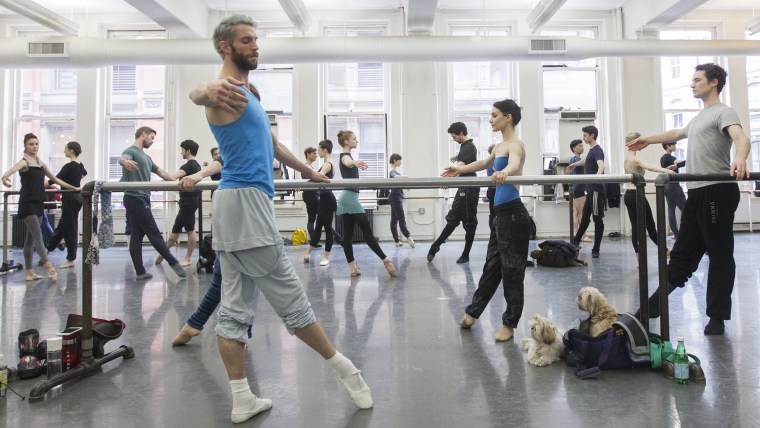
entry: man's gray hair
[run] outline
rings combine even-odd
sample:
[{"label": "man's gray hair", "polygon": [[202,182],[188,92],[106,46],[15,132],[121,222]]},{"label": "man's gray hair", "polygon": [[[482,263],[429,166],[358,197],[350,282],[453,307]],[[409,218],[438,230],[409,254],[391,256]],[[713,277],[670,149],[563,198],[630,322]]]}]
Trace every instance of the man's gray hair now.
[{"label": "man's gray hair", "polygon": [[240,24],[248,25],[256,28],[257,24],[251,17],[240,14],[234,14],[222,20],[216,27],[214,31],[213,38],[214,47],[221,57],[224,58],[224,54],[218,44],[222,41],[226,41],[229,45],[233,44],[235,37],[235,27]]}]

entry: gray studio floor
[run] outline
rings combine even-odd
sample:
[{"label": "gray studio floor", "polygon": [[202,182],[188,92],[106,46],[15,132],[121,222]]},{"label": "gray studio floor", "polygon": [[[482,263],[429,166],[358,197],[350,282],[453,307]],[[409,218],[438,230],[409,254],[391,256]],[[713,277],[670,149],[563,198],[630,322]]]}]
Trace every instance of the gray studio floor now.
[{"label": "gray studio floor", "polygon": [[[590,262],[587,268],[528,268],[525,285],[526,305],[515,341],[496,343],[493,339],[505,304],[500,292],[471,331],[461,330],[458,323],[480,276],[487,243],[476,242],[469,265],[456,264],[462,242],[448,242],[430,264],[425,261],[429,243],[419,243],[415,249],[381,243],[400,271],[397,278],[389,279],[381,263],[363,243],[354,247],[363,275],[351,280],[341,248],[336,246],[330,267],[318,267],[320,249],[312,257],[311,265],[301,262],[302,247],[287,247],[318,318],[331,340],[362,369],[375,397],[373,410],[357,410],[320,356],[289,335],[266,301],[261,301],[248,352],[248,378],[254,392],[273,400],[273,409],[248,421],[245,426],[278,427],[393,427],[596,426],[699,427],[760,426],[760,327],[756,311],[759,306],[760,235],[739,232],[736,236],[737,273],[733,313],[725,336],[703,336],[706,258],[686,289],[671,295],[671,336],[685,336],[687,350],[701,357],[708,384],[679,386],[650,370],[604,372],[596,380],[579,380],[563,362],[542,368],[529,365],[517,342],[529,332],[528,319],[538,312],[565,326],[583,316],[574,300],[580,286],[594,285],[604,292],[620,312],[634,309],[638,300],[636,259],[628,239],[604,240],[600,259],[591,259],[588,246],[581,253]],[[126,248],[102,250],[101,264],[94,269],[94,316],[123,319],[128,326],[120,339],[107,344],[107,352],[124,343],[135,348],[135,359],[112,361],[94,376],[65,385],[61,393],[41,403],[30,403],[10,394],[0,401],[0,427],[66,426],[71,427],[209,427],[230,425],[231,394],[211,327],[185,347],[172,348],[169,343],[203,296],[212,275],[200,274],[178,282],[166,265],[148,267],[155,277],[145,283],[136,283]],[[0,350],[14,365],[17,360],[16,337],[20,331],[37,327],[45,338],[62,329],[67,316],[81,306],[81,267],[61,272],[58,284],[43,280],[26,285],[21,271],[0,277]],[[16,390],[27,394],[36,380],[11,383]],[[156,253],[146,244],[143,257],[150,262]],[[50,255],[55,264],[63,262],[63,252]],[[651,242],[649,256],[656,256]]]}]

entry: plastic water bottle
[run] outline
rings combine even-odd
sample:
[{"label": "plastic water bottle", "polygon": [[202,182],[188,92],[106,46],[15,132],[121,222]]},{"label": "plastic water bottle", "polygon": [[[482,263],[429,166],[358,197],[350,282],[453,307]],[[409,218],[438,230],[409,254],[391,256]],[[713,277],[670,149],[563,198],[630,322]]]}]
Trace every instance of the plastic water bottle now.
[{"label": "plastic water bottle", "polygon": [[47,361],[46,359],[47,374],[48,380],[62,373],[62,337],[54,337],[47,339]]},{"label": "plastic water bottle", "polygon": [[15,261],[13,255],[13,251],[11,248],[8,253],[8,261],[7,259],[8,268],[10,268],[14,266]]},{"label": "plastic water bottle", "polygon": [[675,355],[674,368],[674,375],[675,383],[681,385],[687,385],[689,381],[689,363],[685,348],[683,337],[678,337],[678,343]]},{"label": "plastic water bottle", "polygon": [[9,373],[5,359],[5,357],[0,352],[0,397],[5,397],[7,390],[7,384],[9,377]]}]

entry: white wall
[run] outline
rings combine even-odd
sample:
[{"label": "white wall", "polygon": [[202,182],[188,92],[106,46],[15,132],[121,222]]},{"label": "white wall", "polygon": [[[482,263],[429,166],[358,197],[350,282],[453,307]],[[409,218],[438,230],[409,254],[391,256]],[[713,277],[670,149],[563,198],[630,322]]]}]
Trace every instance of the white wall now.
[{"label": "white wall", "polygon": [[[388,119],[389,153],[398,152],[404,156],[404,172],[412,177],[437,176],[448,161],[449,136],[444,132],[449,125],[448,68],[445,63],[390,64],[388,77],[390,114]],[[657,58],[605,58],[600,63],[600,142],[607,152],[608,168],[613,173],[622,172],[623,138],[628,131],[636,130],[644,134],[659,132],[663,127],[660,111],[659,62]],[[189,91],[199,83],[217,77],[219,66],[171,66],[168,104],[166,169],[173,170],[182,162],[173,143],[191,137],[201,145],[199,160],[209,159],[208,150],[215,145],[201,108],[192,105],[187,98]],[[103,115],[105,68],[80,70],[77,119],[77,138],[86,148],[82,159],[91,172],[90,179],[101,178],[93,165],[105,163],[106,119]],[[541,175],[541,156],[543,152],[543,113],[540,62],[521,61],[514,64],[517,77],[516,99],[523,108],[523,120],[517,129],[527,148],[525,175]],[[322,138],[321,66],[312,64],[295,65],[294,86],[295,154],[300,154],[305,146],[313,145]],[[432,239],[440,232],[448,206],[443,199],[409,199],[406,204],[408,221],[414,237],[421,240]],[[404,35],[404,12],[341,11],[313,13],[314,23],[307,36],[321,35],[322,25],[350,20],[351,24],[366,22],[385,22],[391,35]],[[448,20],[460,22],[498,22],[513,26],[515,35],[530,34],[523,19],[526,12],[494,12],[485,18],[481,11],[442,12],[438,14],[434,33],[444,35]],[[527,206],[534,212],[540,236],[565,236],[567,227],[567,203],[542,202],[536,203],[526,197]],[[573,23],[599,26],[601,39],[618,39],[621,33],[619,19],[615,12],[562,11],[554,23]],[[744,57],[729,57],[724,60],[729,72],[728,102],[739,112],[744,124],[748,124],[746,87],[732,82],[743,82]],[[692,14],[686,18],[717,25],[719,37],[739,39],[747,13],[712,11],[708,14]],[[0,137],[7,142],[15,138],[11,88],[12,71],[0,69]],[[83,35],[102,36],[106,29],[150,24],[146,17],[137,14],[117,16],[91,16],[84,19]],[[277,206],[278,224],[285,232],[304,224],[305,212],[301,203],[291,206]],[[628,220],[621,210],[611,210],[606,217],[606,231],[628,230]],[[382,207],[375,215],[376,236],[390,240],[388,207]],[[256,14],[261,25],[277,24],[288,25],[283,13]],[[7,169],[16,157],[5,143],[0,150],[0,168]],[[406,193],[411,198],[440,196],[441,190],[413,190]],[[487,208],[483,205],[480,215],[479,239],[487,237]],[[0,19],[0,32],[11,37],[11,28],[24,21]],[[654,163],[659,159],[660,150],[652,147],[641,154]],[[748,220],[747,214],[737,212],[737,221]],[[459,239],[464,235],[460,227],[452,239]],[[535,193],[532,187],[523,190],[528,195]]]}]

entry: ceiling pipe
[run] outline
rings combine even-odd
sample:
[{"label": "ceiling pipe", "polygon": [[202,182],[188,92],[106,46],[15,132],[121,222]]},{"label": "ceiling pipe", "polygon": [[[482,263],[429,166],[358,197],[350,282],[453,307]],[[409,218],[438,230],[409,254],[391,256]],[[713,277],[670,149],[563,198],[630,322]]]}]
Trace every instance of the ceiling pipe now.
[{"label": "ceiling pipe", "polygon": [[[331,63],[354,62],[466,62],[500,60],[576,60],[598,57],[649,57],[759,55],[760,41],[740,40],[687,41],[643,40],[597,40],[574,37],[558,38],[536,37],[514,37],[414,36],[394,37],[312,37],[259,39],[260,61],[266,63]],[[0,46],[0,68],[83,68],[113,65],[169,65],[220,64],[220,59],[209,39],[178,40],[108,40],[86,37],[48,39],[23,37],[2,39]],[[59,57],[31,57],[27,54],[29,43],[51,43],[66,43],[67,55]],[[564,41],[566,50],[562,52],[531,53],[531,42],[537,40]]]}]

